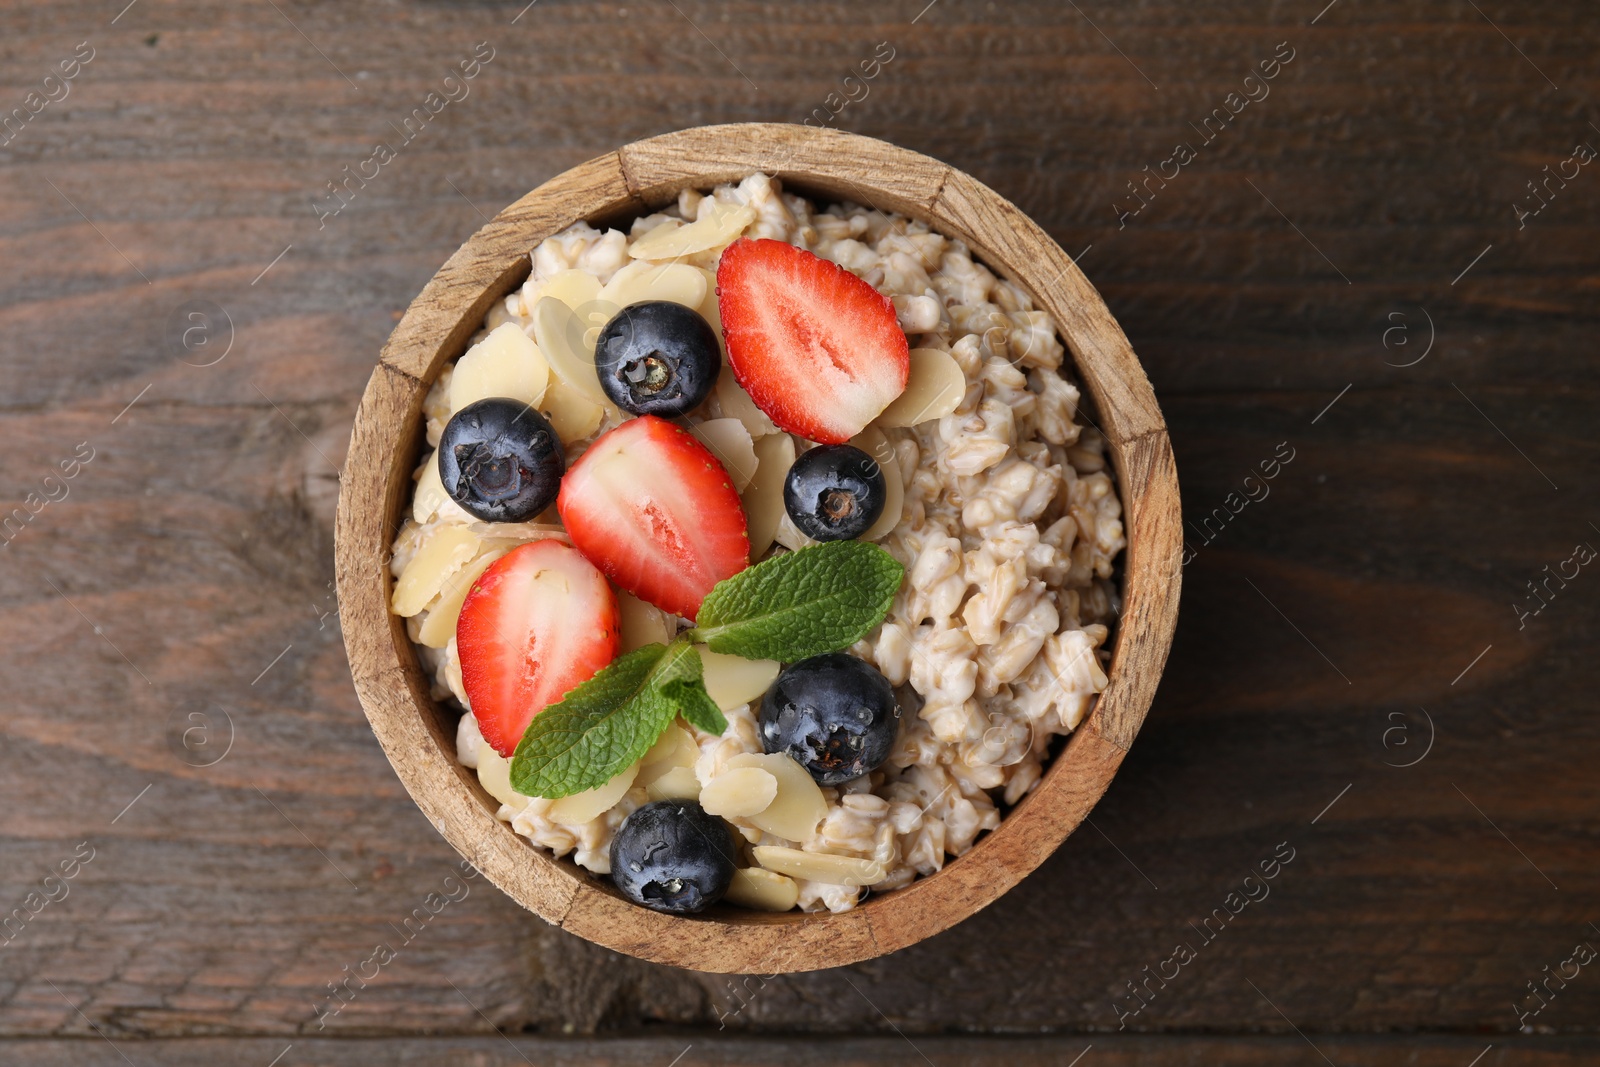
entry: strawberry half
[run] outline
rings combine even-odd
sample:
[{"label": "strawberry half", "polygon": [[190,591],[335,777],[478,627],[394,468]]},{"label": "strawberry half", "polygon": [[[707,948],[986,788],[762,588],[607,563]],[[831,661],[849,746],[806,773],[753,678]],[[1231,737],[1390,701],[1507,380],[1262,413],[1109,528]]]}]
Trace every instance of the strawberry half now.
[{"label": "strawberry half", "polygon": [[837,265],[782,241],[740,239],[723,251],[717,273],[719,308],[729,361],[738,382],[773,422],[783,429],[821,443],[840,444],[857,435],[905,389],[909,372],[908,341],[898,324],[892,302],[869,283]]},{"label": "strawberry half", "polygon": [[593,442],[565,474],[556,506],[574,545],[620,587],[670,613],[693,619],[713,585],[747,567],[750,548],[742,503],[726,470],[694,436],[661,418],[647,415],[625,422]]},{"label": "strawberry half", "polygon": [[485,740],[501,755],[510,758],[534,716],[611,662],[618,652],[620,622],[617,601],[604,576],[580,553],[555,539],[521,545],[495,561],[476,581],[463,602],[456,629],[463,687]]}]

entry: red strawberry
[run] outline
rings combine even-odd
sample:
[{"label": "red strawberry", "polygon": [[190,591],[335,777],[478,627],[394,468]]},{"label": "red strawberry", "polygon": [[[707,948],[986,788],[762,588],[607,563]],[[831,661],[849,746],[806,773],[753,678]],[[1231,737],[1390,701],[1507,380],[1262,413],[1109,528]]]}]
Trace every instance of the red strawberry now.
[{"label": "red strawberry", "polygon": [[738,382],[777,426],[817,442],[839,444],[855,436],[906,388],[909,370],[908,344],[889,298],[854,274],[807,251],[780,241],[739,239],[722,253],[717,276],[720,315],[730,364]]},{"label": "red strawberry", "polygon": [[559,541],[546,539],[519,546],[494,562],[477,580],[463,602],[456,631],[464,689],[485,740],[501,755],[510,758],[535,715],[611,662],[618,652],[620,620],[615,596],[602,574],[583,555]]},{"label": "red strawberry", "polygon": [[694,436],[661,418],[647,415],[625,422],[592,443],[565,475],[556,506],[574,545],[622,588],[671,613],[693,618],[713,585],[747,567],[749,551],[746,518],[739,497],[726,470]]}]

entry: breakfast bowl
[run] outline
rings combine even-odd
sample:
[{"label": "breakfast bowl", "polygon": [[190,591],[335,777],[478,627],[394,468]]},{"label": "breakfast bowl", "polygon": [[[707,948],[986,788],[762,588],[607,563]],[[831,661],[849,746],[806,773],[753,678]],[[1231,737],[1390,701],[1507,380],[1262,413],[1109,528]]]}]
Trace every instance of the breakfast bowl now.
[{"label": "breakfast bowl", "polygon": [[[439,270],[398,323],[363,394],[342,477],[335,548],[342,625],[356,691],[380,744],[420,810],[475,869],[550,924],[633,957],[702,971],[776,974],[847,965],[914,944],[981,910],[1043,862],[1076,828],[1100,799],[1139,730],[1158,685],[1174,630],[1182,551],[1177,481],[1168,436],[1148,380],[1117,323],[1071,259],[1014,205],[966,174],[930,158],[876,140],[812,127],[757,123],[691,129],[634,143],[554,177],[503,211],[475,234]],[[717,422],[746,424],[781,438],[786,463],[797,469],[795,440],[803,456],[816,442],[864,442],[877,433],[874,458],[908,476],[891,476],[904,498],[879,506],[896,532],[902,507],[912,512],[919,472],[934,465],[929,448],[973,453],[962,426],[983,427],[984,420],[956,409],[989,395],[991,421],[1011,426],[1012,414],[1005,410],[1005,395],[1016,397],[1018,419],[1028,424],[1041,374],[1056,384],[1042,387],[1066,407],[1070,437],[1059,426],[1026,443],[1040,468],[1081,490],[1071,517],[1059,517],[1070,549],[1075,529],[1083,534],[1075,570],[1063,561],[1033,572],[1019,563],[1012,585],[1025,582],[1052,636],[1060,612],[1077,620],[1081,600],[1087,625],[1064,624],[1053,660],[1040,651],[1044,638],[1009,642],[1006,632],[1022,633],[1036,616],[991,603],[956,616],[961,600],[990,594],[984,578],[975,594],[957,581],[958,596],[942,609],[946,625],[922,626],[928,602],[941,594],[916,591],[917,607],[906,606],[912,594],[896,592],[895,609],[907,618],[891,616],[871,635],[864,629],[830,646],[856,653],[855,665],[874,657],[899,696],[887,698],[910,706],[888,770],[841,783],[810,768],[820,788],[796,773],[843,822],[877,813],[880,849],[890,861],[803,842],[812,831],[769,834],[770,827],[740,819],[749,798],[717,791],[720,812],[756,848],[761,887],[782,883],[789,894],[782,908],[799,902],[805,910],[754,910],[717,902],[693,915],[639,906],[601,874],[612,870],[605,853],[634,810],[643,810],[644,784],[622,800],[640,766],[657,770],[648,797],[658,788],[675,804],[684,780],[710,808],[712,791],[705,781],[729,764],[730,745],[698,728],[703,721],[685,713],[668,729],[688,746],[688,758],[673,764],[665,733],[600,805],[584,810],[589,839],[573,841],[567,827],[530,815],[526,796],[511,795],[505,782],[511,744],[494,735],[488,702],[462,693],[463,628],[476,598],[485,599],[483,576],[468,588],[458,574],[485,576],[502,570],[525,545],[488,551],[489,537],[462,511],[455,562],[461,587],[455,595],[411,579],[419,542],[450,506],[438,478],[443,467],[453,501],[462,482],[439,443],[444,419],[491,403],[471,387],[505,347],[533,350],[536,336],[547,355],[539,355],[536,394],[543,396],[548,381],[574,383],[562,377],[571,365],[573,345],[563,348],[549,324],[531,318],[561,312],[554,297],[542,295],[583,281],[578,248],[599,249],[601,229],[616,235],[614,256],[601,275],[636,298],[644,289],[621,286],[621,279],[637,280],[655,248],[661,259],[711,255],[705,266],[685,266],[679,271],[694,286],[694,297],[680,297],[680,304],[700,302],[719,332],[727,334],[723,357],[739,380],[711,398]],[[872,293],[896,335],[902,353],[897,392],[907,389],[906,344],[915,335],[934,347],[911,349],[914,373],[944,373],[964,359],[970,368],[986,361],[984,374],[1013,386],[996,386],[1000,401],[964,378],[940,400],[937,388],[923,386],[919,398],[934,398],[908,417],[886,418],[888,397],[841,430],[834,422],[849,413],[826,396],[805,410],[814,385],[803,376],[763,392],[752,371],[749,344],[733,344],[755,326],[773,327],[783,316],[736,306],[737,322],[727,314],[731,290],[739,292],[732,247],[747,261],[791,249],[779,239],[753,242],[735,234],[763,212],[788,220],[791,238],[800,218],[804,235],[789,244],[815,243],[831,232],[825,264],[809,252],[796,271],[815,268],[829,273],[826,284],[893,289],[880,267],[862,268],[871,261],[867,248],[889,221],[912,245],[929,248],[928,272],[959,288],[931,265],[941,256],[965,277],[980,274],[1030,338],[1029,324],[1048,323],[1048,340],[1007,349],[1006,332],[978,341],[975,327],[966,326],[965,348],[937,350],[936,324],[963,310],[957,297],[937,299],[930,286],[925,297]],[[542,543],[551,562],[578,557],[577,548],[598,561],[612,515],[578,500],[569,511],[572,475],[597,453],[595,435],[633,426],[625,448],[620,445],[604,456],[672,456],[691,432],[717,449],[717,442],[750,449],[752,433],[734,424],[714,433],[691,418],[678,428],[637,408],[629,420],[592,389],[599,358],[592,333],[582,345],[590,352],[588,398],[538,401],[558,406],[535,422],[562,440],[551,446],[559,466],[562,443],[577,460],[566,469],[559,515],[567,528],[553,522],[554,495],[540,502],[542,524],[516,524],[525,539],[559,538],[559,544]],[[1007,694],[1014,681],[1018,693],[1028,692],[1016,671],[1000,675],[992,654],[981,666],[969,655],[966,689],[942,711],[926,690],[938,689],[925,672],[919,688],[905,666],[893,667],[888,630],[901,625],[901,646],[906,633],[949,637],[954,617],[957,641],[967,641],[966,619],[976,631],[982,615],[989,648],[1025,646],[1034,686],[1059,685],[1068,673],[1087,677],[1068,702],[1046,693],[1033,701],[1059,718],[1060,726],[1038,734],[1030,725],[1017,756],[1006,758],[1019,770],[1006,773],[999,758],[939,769],[937,753],[958,751],[954,741],[940,750],[938,741],[968,737],[960,752],[987,751],[986,745],[1004,746],[1003,730],[992,741],[975,717],[980,694]],[[770,781],[756,740],[757,698],[785,663],[800,656],[771,655],[773,676],[731,703],[718,698],[733,724],[728,731],[744,730],[744,753],[732,757],[744,780],[769,784],[764,803],[773,803]],[[739,545],[750,545],[748,554],[797,559],[818,547],[792,525],[758,539],[751,496],[742,497],[751,522],[747,539],[741,511]],[[693,619],[699,596],[685,605],[676,593],[653,596],[628,577],[602,565],[616,595],[641,612],[663,609],[660,619]],[[1053,552],[1030,522],[1000,523],[995,502],[977,499],[984,483],[960,479],[961,493],[972,493],[969,500],[950,489],[959,516],[969,516],[974,507],[984,522],[1011,533],[1029,531],[1036,557]],[[907,856],[890,823],[899,818],[910,827],[936,805],[960,804],[962,826],[952,816],[930,827],[935,846],[919,838],[918,855]],[[731,494],[756,492],[758,473],[743,472],[735,457],[715,467],[737,512],[742,498]],[[904,558],[907,588],[927,568],[916,552],[921,540],[890,537],[887,543]],[[931,774],[912,792],[907,770],[917,761],[899,750],[920,747]],[[986,544],[966,545],[998,586],[1007,585]],[[535,793],[538,813],[553,804],[575,808],[564,792]],[[726,242],[708,253],[699,237],[707,228],[727,228]],[[876,874],[838,878],[838,885],[816,874],[876,866]],[[983,471],[999,458],[964,458],[962,471]],[[1048,588],[1069,572],[1077,575],[1080,590]],[[1085,544],[1098,528],[1098,552],[1087,570]],[[454,362],[473,354],[473,373],[455,375]],[[961,540],[945,550],[955,568],[962,566]],[[831,287],[817,307],[849,302]],[[863,255],[857,263],[844,264],[870,280],[863,282],[833,262]],[[889,438],[869,425],[875,411],[889,428]],[[611,603],[607,582],[594,570],[600,597]],[[834,214],[812,213],[814,205],[848,205]],[[632,474],[647,493],[652,475],[642,469]],[[442,613],[431,630],[422,604]],[[647,585],[671,584],[672,575],[653,574]],[[916,422],[926,411],[938,410],[938,422]],[[618,654],[614,634],[601,662]],[[946,859],[947,833],[961,838]],[[1059,385],[1068,373],[1084,390]],[[500,767],[497,789],[485,767]],[[936,792],[924,784],[945,779],[948,784]],[[590,667],[573,677],[574,685],[595,671]],[[760,716],[768,716],[770,700],[760,700]],[[696,647],[721,653],[714,640]],[[696,641],[716,629],[702,625]],[[602,788],[585,789],[583,796],[600,795]],[[899,657],[902,661],[917,653],[913,646]],[[735,570],[755,562],[742,556]],[[553,633],[568,619],[550,621]],[[595,412],[592,422],[573,412]],[[519,737],[528,719],[514,723]],[[991,720],[1014,730],[1016,722]]]}]

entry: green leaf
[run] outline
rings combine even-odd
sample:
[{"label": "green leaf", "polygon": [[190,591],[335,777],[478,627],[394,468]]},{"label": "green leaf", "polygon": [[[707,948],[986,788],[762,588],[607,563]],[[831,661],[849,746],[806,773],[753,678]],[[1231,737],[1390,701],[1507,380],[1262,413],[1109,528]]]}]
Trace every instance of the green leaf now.
[{"label": "green leaf", "polygon": [[885,617],[905,575],[902,565],[877,545],[847,539],[811,546],[764,561],[718,583],[703,601],[689,639],[707,644],[713,651],[749,658],[790,662],[847,647],[871,632]]},{"label": "green leaf", "polygon": [[721,710],[709,695],[702,681],[698,678],[692,681],[680,679],[664,687],[663,693],[678,704],[679,712],[689,723],[706,732],[719,735],[726,731],[728,723]]},{"label": "green leaf", "polygon": [[652,672],[650,680],[653,687],[663,692],[675,683],[680,681],[699,682],[703,676],[703,665],[698,653],[689,641],[679,638],[666,648],[665,653]]},{"label": "green leaf", "polygon": [[[599,786],[623,771],[643,755],[677,715],[677,705],[654,688],[657,673],[665,668],[674,679],[685,667],[683,654],[653,643],[621,657],[535,716],[513,755],[510,771],[512,787],[521,794],[556,799]],[[694,677],[699,677],[699,656],[691,650]]]},{"label": "green leaf", "polygon": [[720,709],[710,697],[703,683],[703,663],[698,653],[687,640],[680,638],[668,649],[668,655],[654,673],[652,683],[663,696],[677,705],[679,714],[698,728],[720,736],[727,728],[727,721]]}]

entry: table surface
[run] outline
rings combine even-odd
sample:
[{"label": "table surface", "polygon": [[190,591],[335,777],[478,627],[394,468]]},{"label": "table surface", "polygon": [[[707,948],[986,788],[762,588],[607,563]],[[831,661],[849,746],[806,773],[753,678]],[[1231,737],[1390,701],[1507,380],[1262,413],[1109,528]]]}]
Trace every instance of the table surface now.
[{"label": "table surface", "polygon": [[[5,448],[0,627],[7,644],[0,782],[0,1060],[44,1064],[664,1063],[1069,1063],[1255,1063],[1578,1064],[1600,1055],[1600,972],[1581,961],[1600,940],[1595,638],[1600,617],[1595,417],[1600,176],[1585,166],[1600,140],[1593,5],[1492,0],[904,3],[252,2],[4,3],[0,100],[0,420]],[[485,218],[559,171],[630,140],[700,123],[799,119],[862,88],[841,81],[886,41],[894,57],[830,122],[940,157],[1008,195],[1080,260],[1144,360],[1172,431],[1193,550],[1171,662],[1145,729],[1093,818],[1036,873],[983,913],[913,949],[847,969],[743,982],[619,958],[545,925],[481,881],[402,944],[395,959],[319,1030],[316,1007],[443,884],[457,858],[405,796],[352,693],[332,592],[331,529],[337,474],[356,403],[387,333],[431,273]],[[480,74],[336,216],[318,217],[328,186],[371,155],[481,41],[494,50]],[[1202,933],[1259,861],[1290,849],[1268,896]],[[212,332],[176,340],[208,308]],[[1289,454],[1270,482],[1250,475]]]}]

